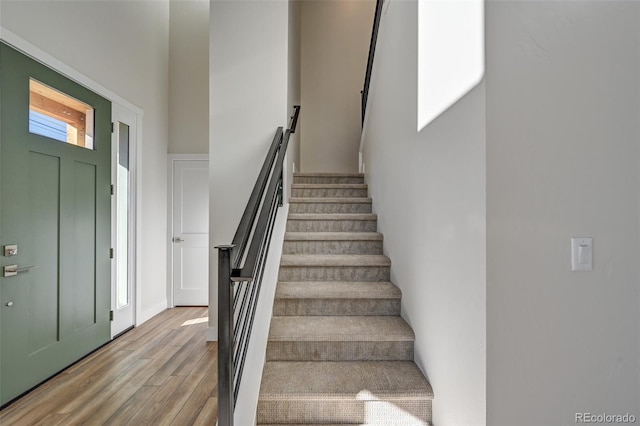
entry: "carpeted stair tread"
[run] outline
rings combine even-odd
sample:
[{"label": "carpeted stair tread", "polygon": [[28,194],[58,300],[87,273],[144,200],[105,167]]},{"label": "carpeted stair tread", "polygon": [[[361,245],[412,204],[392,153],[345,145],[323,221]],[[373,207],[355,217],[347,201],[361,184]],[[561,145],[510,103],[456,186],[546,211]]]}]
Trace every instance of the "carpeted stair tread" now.
[{"label": "carpeted stair tread", "polygon": [[349,341],[413,341],[415,336],[412,330],[401,317],[393,316],[273,316],[269,336],[269,341],[289,341],[293,340],[304,341],[324,341],[328,342]]},{"label": "carpeted stair tread", "polygon": [[294,173],[294,178],[293,183],[296,184],[344,184],[351,183],[364,184],[364,175],[360,173]]},{"label": "carpeted stair tread", "polygon": [[[369,422],[360,422],[356,423],[339,423],[341,424],[333,423],[330,424],[326,423],[262,423],[258,423],[257,426],[381,426],[381,424],[376,422],[371,423]],[[401,419],[396,423],[392,422],[390,423],[386,422],[385,426],[417,426],[415,425],[411,425]],[[432,426],[432,424],[428,422],[421,422],[419,426]]]},{"label": "carpeted stair tread", "polygon": [[295,177],[364,177],[364,174],[360,173],[356,173],[322,172],[296,172],[292,175]]},{"label": "carpeted stair tread", "polygon": [[343,220],[377,220],[377,215],[373,213],[292,213],[288,215],[288,220],[336,220],[334,221]]},{"label": "carpeted stair tread", "polygon": [[290,254],[281,256],[280,267],[302,267],[306,266],[313,267],[351,267],[355,266],[370,267],[387,267],[391,265],[391,261],[387,256],[381,255],[327,255],[323,254],[307,255],[298,255]]},{"label": "carpeted stair tread", "polygon": [[293,214],[303,213],[316,214],[356,214],[360,213],[363,214],[371,213],[372,209],[372,202],[370,198],[361,197],[357,198],[349,197],[304,197],[296,198],[292,197],[289,201],[289,211]]},{"label": "carpeted stair tread", "polygon": [[292,183],[292,189],[367,189],[367,184],[347,183],[338,184],[324,183]]},{"label": "carpeted stair tread", "polygon": [[284,239],[286,241],[383,241],[383,234],[376,232],[286,232]]},{"label": "carpeted stair tread", "polygon": [[282,254],[278,277],[279,281],[389,281],[391,261],[386,256],[371,254]]},{"label": "carpeted stair tread", "polygon": [[289,212],[286,230],[290,232],[375,232],[377,229],[377,215],[372,213],[295,213]]},{"label": "carpeted stair tread", "polygon": [[357,316],[370,316],[374,315],[391,316],[399,316],[400,310],[401,291],[389,281],[372,281],[368,282],[350,281],[305,281],[303,282],[279,282],[277,286],[273,309],[273,315],[283,315],[300,316],[304,315],[317,316],[332,316],[336,315]]},{"label": "carpeted stair tread", "polygon": [[260,394],[261,401],[288,399],[355,399],[362,400],[379,398],[390,401],[408,399],[429,400],[433,398],[433,390],[415,363],[411,361],[382,361],[340,362],[283,361],[279,362],[267,362],[264,367]]},{"label": "carpeted stair tread", "polygon": [[357,204],[361,204],[366,203],[371,204],[373,199],[364,197],[295,197],[291,197],[289,200],[290,203],[340,203],[348,204],[351,203]]},{"label": "carpeted stair tread", "polygon": [[328,198],[368,198],[368,186],[363,183],[298,183],[292,185],[291,193],[291,197],[296,198],[313,198],[317,199]]},{"label": "carpeted stair tread", "polygon": [[336,281],[322,282],[308,281],[310,282],[279,282],[276,289],[276,299],[340,299],[344,298],[351,299],[360,298],[365,299],[401,299],[401,290],[390,282],[340,282]]}]

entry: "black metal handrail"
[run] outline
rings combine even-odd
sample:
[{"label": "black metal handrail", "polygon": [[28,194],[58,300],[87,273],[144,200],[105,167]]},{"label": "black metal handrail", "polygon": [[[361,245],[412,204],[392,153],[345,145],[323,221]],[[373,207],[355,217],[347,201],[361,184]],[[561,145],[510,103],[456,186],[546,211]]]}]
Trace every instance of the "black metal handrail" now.
[{"label": "black metal handrail", "polygon": [[372,71],[375,55],[376,43],[377,45],[378,32],[380,24],[382,11],[384,0],[377,0],[371,37],[370,45],[363,89],[361,92],[361,115],[362,125],[364,125],[365,116]]},{"label": "black metal handrail", "polygon": [[283,206],[283,166],[290,136],[296,129],[300,106],[294,106],[294,111],[290,119],[289,127],[284,131],[281,126],[277,130],[255,184],[231,245],[217,246],[218,252],[218,423],[221,426],[233,426],[233,417],[258,301],[265,266],[278,207]]}]

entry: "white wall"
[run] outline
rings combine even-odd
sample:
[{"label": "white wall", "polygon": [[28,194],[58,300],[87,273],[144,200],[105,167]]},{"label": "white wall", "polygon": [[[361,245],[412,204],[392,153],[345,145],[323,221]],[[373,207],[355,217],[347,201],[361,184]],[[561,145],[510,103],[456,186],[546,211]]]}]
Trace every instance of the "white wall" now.
[{"label": "white wall", "polygon": [[[301,105],[301,99],[300,73],[301,63],[301,0],[289,0],[289,19],[288,50],[288,110],[290,115],[294,105]],[[296,171],[300,171],[300,146],[301,120],[299,119],[297,126],[296,133],[292,134],[290,138],[286,164],[286,170],[288,186],[285,190],[287,202],[290,194],[290,185],[293,181],[294,166]],[[305,114],[306,110],[302,108],[300,114]]]},{"label": "white wall", "polygon": [[209,145],[209,0],[170,0],[169,75],[169,94],[170,98],[169,111],[169,153],[192,154],[208,153]]},{"label": "white wall", "polygon": [[[575,424],[575,412],[640,415],[640,315],[638,258],[639,182],[639,14],[637,2],[492,1],[487,4],[487,418],[491,425],[546,425]],[[595,268],[590,272],[570,272],[570,237],[593,236]]]},{"label": "white wall", "polygon": [[[287,110],[288,96],[288,38],[289,2],[258,0],[254,1],[212,0],[210,4],[211,29],[210,38],[210,232],[210,246],[230,244],[272,140],[278,127],[287,125],[289,115]],[[217,335],[217,250],[210,250],[210,292],[209,339]]]},{"label": "white wall", "polygon": [[338,1],[306,0],[302,2],[301,65],[301,99],[303,110],[301,134],[301,170],[305,172],[356,172],[358,167],[358,154],[361,124],[360,93],[363,86],[375,4],[374,0],[342,0]]},{"label": "white wall", "polygon": [[402,291],[402,315],[415,331],[415,360],[434,388],[433,423],[439,425],[485,425],[486,272],[485,267],[485,86],[483,82],[418,132],[417,98],[418,94],[417,1],[390,1],[382,18],[368,108],[363,158],[366,166],[366,177],[378,219],[378,228],[384,235],[384,251],[392,260],[391,279]]},{"label": "white wall", "polygon": [[142,204],[139,208],[144,219],[139,225],[141,229],[141,301],[142,311],[138,313],[138,321],[143,321],[166,307],[166,268],[157,266],[166,259],[166,175],[168,120],[168,62],[169,4],[165,1],[142,1],[124,2],[102,1],[79,2],[59,1],[19,1],[1,0],[0,25],[23,39],[144,110],[144,120],[142,148]]}]

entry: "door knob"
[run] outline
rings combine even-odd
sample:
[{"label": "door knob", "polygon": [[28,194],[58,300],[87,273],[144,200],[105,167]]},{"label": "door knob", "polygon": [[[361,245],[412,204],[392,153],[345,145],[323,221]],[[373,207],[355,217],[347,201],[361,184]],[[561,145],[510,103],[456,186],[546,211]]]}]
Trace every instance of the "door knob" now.
[{"label": "door knob", "polygon": [[171,240],[175,243],[179,243],[184,242],[184,240],[178,237],[175,237]]},{"label": "door knob", "polygon": [[6,305],[8,307],[12,307],[14,303],[10,301],[11,302],[7,302]]},{"label": "door knob", "polygon": [[29,266],[18,268],[18,265],[8,265],[3,267],[3,277],[9,277],[14,276],[21,272],[24,272],[36,267],[37,266]]}]

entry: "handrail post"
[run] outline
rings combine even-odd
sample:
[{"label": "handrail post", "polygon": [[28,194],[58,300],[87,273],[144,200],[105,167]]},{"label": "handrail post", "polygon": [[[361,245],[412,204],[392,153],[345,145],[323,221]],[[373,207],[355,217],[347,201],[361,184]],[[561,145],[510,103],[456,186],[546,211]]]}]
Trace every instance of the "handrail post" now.
[{"label": "handrail post", "polygon": [[231,271],[231,258],[234,245],[223,245],[214,247],[218,250],[218,393],[218,426],[234,426],[234,418],[233,355],[233,309]]}]

